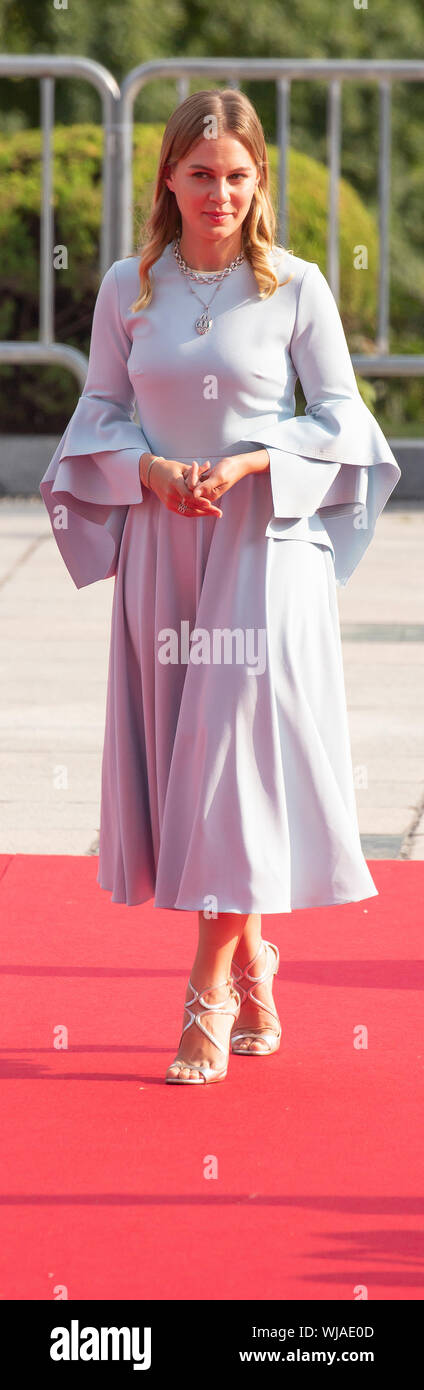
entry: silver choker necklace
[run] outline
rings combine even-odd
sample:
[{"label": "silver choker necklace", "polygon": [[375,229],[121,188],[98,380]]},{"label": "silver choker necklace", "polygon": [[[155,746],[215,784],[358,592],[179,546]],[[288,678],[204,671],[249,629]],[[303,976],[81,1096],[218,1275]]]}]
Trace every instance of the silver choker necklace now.
[{"label": "silver choker necklace", "polygon": [[[243,251],[227,267],[213,275],[194,270],[188,266],[180,251],[180,236],[173,240],[173,249],[179,268],[189,278],[201,283],[218,281],[217,287],[214,293],[219,289],[223,279],[244,262],[245,258]],[[210,301],[205,305],[190,284],[189,289],[199,300],[203,304],[204,312],[195,322],[194,326],[199,334],[204,334],[210,330],[213,324],[213,319],[209,317],[209,307]]]}]

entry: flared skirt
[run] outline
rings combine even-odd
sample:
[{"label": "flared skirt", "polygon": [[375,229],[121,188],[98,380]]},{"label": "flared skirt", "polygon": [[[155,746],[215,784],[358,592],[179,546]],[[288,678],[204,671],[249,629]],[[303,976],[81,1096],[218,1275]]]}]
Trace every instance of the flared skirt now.
[{"label": "flared skirt", "polygon": [[223,518],[189,518],[168,510],[152,492],[141,505],[128,507],[114,584],[102,772],[98,885],[112,893],[112,901],[132,906],[153,898],[156,907],[219,913],[283,913],[302,908],[363,900],[378,894],[361,849],[354,787],[333,554],[330,547],[306,540],[265,537],[267,495],[259,475],[247,475],[221,498]]}]

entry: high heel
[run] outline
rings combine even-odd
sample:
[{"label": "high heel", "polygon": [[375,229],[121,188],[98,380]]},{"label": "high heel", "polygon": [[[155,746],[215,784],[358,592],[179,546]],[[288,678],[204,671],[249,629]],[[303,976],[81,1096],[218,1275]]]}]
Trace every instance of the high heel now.
[{"label": "high heel", "polygon": [[[242,971],[233,960],[232,967],[232,977],[241,995],[241,1008],[247,998],[269,1013],[278,1023],[278,1030],[263,1028],[247,1028],[234,1030],[234,1024],[231,1034],[230,1046],[232,1052],[241,1055],[268,1055],[278,1050],[282,1034],[282,1029],[278,1014],[267,1005],[258,999],[254,997],[253,991],[255,986],[270,978],[270,968],[272,977],[277,974],[279,966],[279,951],[277,946],[270,942],[262,940],[258,951],[254,957]],[[242,1040],[260,1038],[267,1045],[267,1051],[255,1051],[248,1048],[241,1048],[235,1045]],[[250,969],[257,960],[263,947],[267,948],[267,961],[264,972],[255,976],[250,973]],[[271,966],[271,962],[268,958],[268,948],[275,953],[275,959]],[[243,980],[253,981],[249,989],[244,988]]]},{"label": "high heel", "polygon": [[[224,1079],[227,1075],[230,1045],[230,1039],[227,1048],[205,1027],[201,1020],[205,1013],[211,1013],[230,1014],[236,1020],[240,1010],[240,993],[234,988],[233,979],[229,977],[218,985],[208,987],[202,991],[196,991],[190,979],[188,984],[193,993],[193,997],[184,1004],[184,1011],[188,1011],[189,1019],[182,1029],[179,1047],[184,1033],[193,1021],[203,1033],[225,1056],[225,1067],[217,1068],[208,1063],[195,1064],[178,1057],[169,1066],[177,1065],[181,1068],[187,1068],[201,1072],[203,1077],[184,1077],[180,1075],[172,1076],[166,1075],[165,1079],[166,1083],[187,1084],[200,1084],[217,1082]],[[227,984],[230,988],[229,996],[219,1003],[208,1005],[203,996],[212,989],[222,987]],[[190,1006],[199,1002],[203,1007],[195,1014]],[[231,1002],[233,1007],[225,1008]]]}]

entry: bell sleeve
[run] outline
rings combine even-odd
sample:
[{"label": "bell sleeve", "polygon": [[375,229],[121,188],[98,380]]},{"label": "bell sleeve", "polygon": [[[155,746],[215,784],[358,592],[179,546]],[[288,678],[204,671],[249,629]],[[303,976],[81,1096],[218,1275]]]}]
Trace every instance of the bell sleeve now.
[{"label": "bell sleeve", "polygon": [[307,403],[305,413],[260,428],[260,440],[251,441],[268,451],[270,462],[270,480],[274,513],[264,534],[271,537],[283,536],[287,519],[311,516],[316,513],[323,518],[334,547],[336,579],[339,585],[345,585],[372,539],[378,518],[401,475],[401,470],[379,425],[360,395],[339,311],[332,292],[317,263],[310,262],[303,277],[299,292],[296,317],[290,345],[290,354]]},{"label": "bell sleeve", "polygon": [[41,481],[39,490],[48,512],[55,540],[74,583],[79,588],[115,574],[123,528],[129,505],[143,502],[143,490],[139,474],[139,459],[142,452],[151,452],[149,443],[139,426],[133,419],[135,397],[128,373],[127,365],[131,342],[122,323],[115,261],[103,276],[94,308],[87,378],[78,403]]}]

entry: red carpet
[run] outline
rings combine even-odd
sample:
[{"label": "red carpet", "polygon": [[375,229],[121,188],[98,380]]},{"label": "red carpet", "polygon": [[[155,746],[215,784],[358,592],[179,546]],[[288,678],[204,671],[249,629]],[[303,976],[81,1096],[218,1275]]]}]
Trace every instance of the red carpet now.
[{"label": "red carpet", "polygon": [[[177,1051],[185,989],[197,938],[197,915],[114,904],[96,882],[98,857],[0,856],[3,1003],[1,1011],[2,1119],[0,1279],[2,1300],[53,1300],[64,1285],[69,1299],[259,1299],[355,1300],[364,1285],[370,1300],[419,1300],[423,1295],[422,1113],[424,1060],[422,990],[424,863],[380,860],[369,864],[380,895],[362,903],[263,917],[263,935],[279,945],[282,961],[273,994],[284,1026],[281,1051],[271,1058],[231,1057],[227,1079],[216,1086],[172,1087],[164,1083],[165,1068]],[[68,1050],[56,1050],[55,1039],[63,1028],[68,1030]],[[356,1048],[353,1042],[361,1028],[368,1030],[368,1047]]]}]

